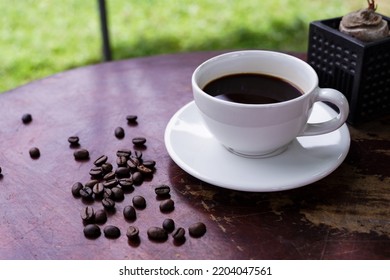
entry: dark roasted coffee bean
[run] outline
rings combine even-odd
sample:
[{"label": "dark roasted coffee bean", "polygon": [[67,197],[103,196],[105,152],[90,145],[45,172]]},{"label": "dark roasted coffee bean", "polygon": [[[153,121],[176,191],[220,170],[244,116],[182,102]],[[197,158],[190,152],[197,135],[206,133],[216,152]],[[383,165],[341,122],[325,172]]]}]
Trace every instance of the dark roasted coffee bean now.
[{"label": "dark roasted coffee bean", "polygon": [[168,232],[172,232],[175,228],[175,224],[173,219],[168,218],[164,220],[162,225],[163,229],[167,231]]},{"label": "dark roasted coffee bean", "polygon": [[99,181],[95,179],[91,179],[93,180],[90,180],[83,185],[86,187],[88,187],[92,189],[95,184],[99,183]]},{"label": "dark roasted coffee bean", "polygon": [[181,227],[179,227],[172,235],[172,238],[173,236],[174,240],[181,241],[184,239],[185,239],[185,229]]},{"label": "dark roasted coffee bean", "polygon": [[133,182],[132,178],[125,178],[121,179],[118,181],[120,186],[125,189],[133,186]]},{"label": "dark roasted coffee bean", "polygon": [[103,197],[104,193],[104,188],[103,184],[99,182],[100,183],[95,184],[92,189],[93,193],[95,194],[95,198],[99,198]]},{"label": "dark roasted coffee bean", "polygon": [[89,224],[85,226],[83,231],[85,236],[85,237],[90,238],[96,238],[100,236],[101,234],[101,232],[100,227],[94,224]]},{"label": "dark roasted coffee bean", "polygon": [[86,206],[88,207],[83,208],[80,214],[81,218],[84,222],[89,223],[93,222],[95,216],[94,209],[90,206]]},{"label": "dark roasted coffee bean", "polygon": [[110,188],[110,189],[117,186],[118,184],[118,180],[114,178],[114,179],[109,180],[104,182],[103,185],[106,188]]},{"label": "dark roasted coffee bean", "polygon": [[146,206],[146,201],[144,197],[140,196],[134,196],[132,200],[134,207],[138,209],[144,209]]},{"label": "dark roasted coffee bean", "polygon": [[34,147],[30,149],[29,152],[31,158],[36,159],[40,157],[40,150],[36,147]]},{"label": "dark roasted coffee bean", "polygon": [[190,235],[194,237],[199,237],[203,236],[206,232],[206,226],[205,224],[201,222],[198,222],[191,225],[188,230]]},{"label": "dark roasted coffee bean", "polygon": [[113,200],[117,201],[120,202],[118,201],[123,201],[124,199],[124,194],[123,190],[119,187],[113,187],[111,190],[113,194]]},{"label": "dark roasted coffee bean", "polygon": [[73,196],[78,197],[80,197],[80,190],[84,187],[82,183],[81,182],[77,182],[73,184],[72,187],[72,192]]},{"label": "dark roasted coffee bean", "polygon": [[106,225],[108,226],[104,227],[104,233],[105,237],[114,239],[119,238],[121,233],[120,234],[120,229],[118,227],[111,225]]},{"label": "dark roasted coffee bean", "polygon": [[143,160],[143,165],[148,168],[150,169],[154,169],[154,168],[156,164],[157,163],[153,160],[145,160],[144,162]]},{"label": "dark roasted coffee bean", "polygon": [[91,199],[93,194],[92,188],[84,186],[80,191],[80,193],[79,191],[81,197],[85,199]]},{"label": "dark roasted coffee bean", "polygon": [[126,118],[127,122],[133,124],[137,122],[137,115],[127,115]]},{"label": "dark roasted coffee bean", "polygon": [[114,209],[115,207],[115,201],[113,199],[106,197],[105,196],[102,200],[102,204],[105,209],[110,210]]},{"label": "dark roasted coffee bean", "polygon": [[167,185],[160,185],[155,188],[155,192],[158,197],[168,197],[170,194],[170,187]]},{"label": "dark roasted coffee bean", "polygon": [[127,164],[127,157],[123,156],[119,156],[118,158],[117,156],[116,162],[117,166],[121,167],[125,167]]},{"label": "dark roasted coffee bean", "polygon": [[127,220],[134,221],[136,218],[136,211],[134,207],[130,205],[126,206],[125,207],[123,210],[123,214],[125,219]]},{"label": "dark roasted coffee bean", "polygon": [[115,175],[115,171],[110,171],[110,172],[104,175],[103,179],[107,181],[114,179],[115,179],[116,173]]},{"label": "dark roasted coffee bean", "polygon": [[32,120],[32,115],[28,113],[27,113],[23,115],[22,118],[22,122],[25,124],[27,124],[31,122]]},{"label": "dark roasted coffee bean", "polygon": [[91,168],[89,173],[92,177],[97,178],[101,178],[103,174],[103,170],[102,167],[94,167],[92,168]]},{"label": "dark roasted coffee bean", "polygon": [[106,198],[111,198],[111,199],[113,198],[113,194],[111,189],[107,188],[105,188],[104,191],[103,197]]},{"label": "dark roasted coffee bean", "polygon": [[144,179],[144,178],[141,172],[137,171],[136,173],[135,171],[132,175],[133,182],[135,185],[139,185],[142,184],[142,183]]},{"label": "dark roasted coffee bean", "polygon": [[126,167],[118,167],[115,171],[117,177],[120,178],[129,178],[130,176],[130,169]]},{"label": "dark roasted coffee bean", "polygon": [[125,134],[125,132],[123,128],[121,127],[117,127],[114,132],[116,138],[120,139],[124,138]]},{"label": "dark roasted coffee bean", "polygon": [[103,164],[102,165],[102,169],[103,167],[104,174],[108,174],[108,173],[112,172],[113,168],[112,164],[111,163],[107,163],[107,162]]},{"label": "dark roasted coffee bean", "polygon": [[132,139],[132,143],[136,146],[144,146],[146,142],[146,138],[142,137],[136,137]]},{"label": "dark roasted coffee bean", "polygon": [[74,152],[74,156],[75,160],[88,160],[89,158],[89,154],[88,150],[84,149],[79,149]]},{"label": "dark roasted coffee bean", "polygon": [[75,146],[79,145],[79,137],[77,136],[71,136],[69,137],[68,138],[68,142],[69,142],[71,146]]},{"label": "dark roasted coffee bean", "polygon": [[138,165],[140,165],[140,163],[138,159],[134,158],[129,158],[129,160],[127,162],[128,167],[132,170],[136,170]]},{"label": "dark roasted coffee bean", "polygon": [[149,238],[149,239],[157,241],[163,241],[167,240],[168,236],[167,232],[162,228],[158,227],[151,227],[147,230],[147,234]]},{"label": "dark roasted coffee bean", "polygon": [[129,226],[126,232],[126,236],[127,236],[129,240],[133,240],[139,238],[139,229],[135,226]]},{"label": "dark roasted coffee bean", "polygon": [[152,169],[147,168],[147,167],[142,164],[142,165],[137,166],[137,170],[143,174],[145,175],[149,175],[153,173]]},{"label": "dark roasted coffee bean", "polygon": [[101,156],[94,161],[94,165],[98,166],[102,166],[108,159],[109,158],[105,155],[103,155]]},{"label": "dark roasted coffee bean", "polygon": [[106,210],[100,209],[95,212],[95,220],[94,218],[95,223],[100,224],[104,224],[107,220],[107,215],[105,211]]},{"label": "dark roasted coffee bean", "polygon": [[161,202],[159,207],[161,212],[165,213],[173,211],[175,207],[174,205],[174,201],[172,199],[168,199],[166,200],[165,200]]},{"label": "dark roasted coffee bean", "polygon": [[117,151],[116,154],[119,157],[123,156],[127,158],[129,158],[130,157],[132,152],[130,151],[132,150],[126,149],[121,149]]}]

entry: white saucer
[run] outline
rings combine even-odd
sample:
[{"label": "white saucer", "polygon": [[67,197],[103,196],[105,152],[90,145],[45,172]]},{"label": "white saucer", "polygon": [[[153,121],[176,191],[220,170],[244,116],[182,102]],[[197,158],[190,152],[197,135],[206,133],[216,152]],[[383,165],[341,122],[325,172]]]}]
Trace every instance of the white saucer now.
[{"label": "white saucer", "polygon": [[[344,160],[348,152],[350,144],[350,135],[346,124],[337,130],[327,134],[316,136],[299,137],[290,144],[285,152],[273,157],[258,159],[254,159],[237,156],[229,151],[216,141],[204,125],[194,100],[179,110],[170,120],[165,131],[165,146],[172,160],[185,171],[195,177],[203,181],[217,186],[235,190],[255,192],[266,192],[286,190],[303,186],[321,179],[335,170]],[[330,107],[318,101],[314,106],[309,122],[321,122],[329,119],[337,114]]]}]

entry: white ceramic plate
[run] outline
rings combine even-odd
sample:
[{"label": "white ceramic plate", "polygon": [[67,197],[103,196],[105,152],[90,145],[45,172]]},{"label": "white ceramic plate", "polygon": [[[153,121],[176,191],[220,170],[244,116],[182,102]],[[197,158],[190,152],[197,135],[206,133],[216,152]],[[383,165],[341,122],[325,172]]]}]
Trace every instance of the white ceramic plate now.
[{"label": "white ceramic plate", "polygon": [[[299,137],[290,144],[284,153],[270,158],[254,159],[246,158],[235,155],[228,151],[215,139],[204,125],[195,103],[192,101],[179,110],[170,120],[165,131],[165,142],[166,148],[172,160],[186,172],[203,181],[217,186],[235,190],[257,192],[266,192],[286,190],[303,186],[319,180],[333,172],[344,160],[350,147],[350,135],[346,124],[337,130],[327,134],[316,136]],[[327,120],[336,114],[330,107],[318,101],[314,106],[309,122],[319,122]]]}]

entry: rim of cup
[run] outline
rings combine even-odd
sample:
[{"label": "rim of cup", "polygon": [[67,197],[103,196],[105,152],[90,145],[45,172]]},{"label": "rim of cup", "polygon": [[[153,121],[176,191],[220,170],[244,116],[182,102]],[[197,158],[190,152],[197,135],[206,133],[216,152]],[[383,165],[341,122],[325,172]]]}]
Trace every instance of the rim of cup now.
[{"label": "rim of cup", "polygon": [[[239,107],[278,107],[287,104],[297,102],[304,98],[306,98],[307,94],[313,92],[318,86],[318,76],[314,69],[306,62],[292,55],[286,53],[264,50],[243,50],[241,51],[236,51],[224,53],[213,57],[200,64],[194,71],[191,78],[192,86],[206,98],[220,104]],[[255,54],[268,55],[282,57],[296,64],[301,65],[312,77],[311,86],[305,90],[294,82],[280,75],[274,75],[259,71],[237,71],[230,73],[218,75],[214,78],[207,80],[206,84],[214,80],[225,76],[237,74],[263,74],[275,77],[287,81],[302,92],[301,96],[288,100],[275,103],[263,104],[247,104],[229,101],[217,98],[208,94],[198,85],[197,76],[203,69],[208,67],[210,64],[220,60],[227,59],[236,56],[252,56]]]}]

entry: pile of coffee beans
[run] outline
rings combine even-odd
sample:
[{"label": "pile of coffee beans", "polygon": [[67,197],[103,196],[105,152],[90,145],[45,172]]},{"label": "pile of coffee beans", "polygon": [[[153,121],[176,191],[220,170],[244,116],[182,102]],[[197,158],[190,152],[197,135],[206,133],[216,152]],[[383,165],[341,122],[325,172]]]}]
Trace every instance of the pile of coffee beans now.
[{"label": "pile of coffee beans", "polygon": [[[125,148],[117,150],[114,160],[110,162],[109,157],[104,154],[94,159],[93,164],[89,170],[90,179],[86,183],[76,182],[71,186],[71,192],[74,197],[83,199],[86,206],[81,210],[80,215],[84,228],[84,236],[91,239],[97,238],[103,234],[106,238],[115,239],[121,237],[121,230],[118,226],[110,224],[106,225],[109,216],[118,215],[117,204],[123,202],[127,194],[131,193],[147,179],[152,179],[157,163],[153,160],[145,160],[143,154],[138,148],[145,148],[146,138],[142,137],[135,137],[131,140],[135,150]],[[182,244],[185,240],[186,231],[184,227],[176,227],[172,219],[166,217],[161,226],[151,226],[146,233],[148,239],[157,242],[165,242],[171,234],[175,244]],[[170,186],[163,184],[153,187],[156,198],[152,203],[157,204],[162,215],[175,211],[175,203],[170,194]],[[124,206],[121,214],[126,221],[133,222],[137,219],[137,213],[149,206],[144,196],[134,194],[130,204]],[[202,237],[206,231],[206,227],[203,223],[199,222],[188,227],[188,232],[191,237]],[[140,242],[140,229],[134,225],[129,225],[125,232],[129,242]],[[90,154],[87,149],[77,148],[73,154],[76,161],[90,160]],[[79,147],[79,137],[72,136],[67,139],[71,147]],[[126,137],[123,128],[117,127],[114,132],[115,137],[119,139]],[[128,123],[135,124],[138,116],[130,115],[126,117]]]}]

